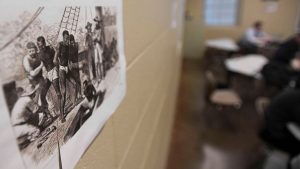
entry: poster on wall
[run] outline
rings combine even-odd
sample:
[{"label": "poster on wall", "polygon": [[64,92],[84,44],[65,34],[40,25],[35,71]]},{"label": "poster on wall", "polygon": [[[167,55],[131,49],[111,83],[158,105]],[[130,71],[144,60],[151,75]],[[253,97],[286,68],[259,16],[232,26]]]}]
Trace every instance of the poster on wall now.
[{"label": "poster on wall", "polygon": [[268,13],[274,13],[278,11],[278,2],[266,2],[265,5],[265,12]]},{"label": "poster on wall", "polygon": [[279,4],[278,0],[263,0],[265,8],[265,12],[268,13],[274,13],[278,11],[278,2]]},{"label": "poster on wall", "polygon": [[15,0],[0,1],[0,80],[1,84],[0,99],[1,116],[0,121],[0,168],[13,169],[33,169],[46,168],[51,169],[55,168],[64,169],[74,168],[76,164],[95,138],[101,131],[106,122],[120,104],[125,94],[126,86],[126,67],[124,51],[122,8],[122,0],[87,0],[83,1],[69,0],[62,1],[56,0],[46,0],[42,1],[30,0],[23,3]]}]

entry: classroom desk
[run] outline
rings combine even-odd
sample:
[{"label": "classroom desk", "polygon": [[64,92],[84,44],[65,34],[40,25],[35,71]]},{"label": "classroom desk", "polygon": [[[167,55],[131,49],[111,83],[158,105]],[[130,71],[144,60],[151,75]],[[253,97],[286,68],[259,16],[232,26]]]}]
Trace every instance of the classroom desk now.
[{"label": "classroom desk", "polygon": [[237,52],[239,49],[238,45],[237,45],[233,39],[227,38],[222,38],[218,39],[210,39],[205,42],[206,47],[210,48],[214,48],[220,50],[231,52]]},{"label": "classroom desk", "polygon": [[[261,76],[260,72],[264,65],[267,64],[268,60],[265,56],[261,55],[256,55],[250,54],[252,55],[246,55],[238,57],[230,58],[226,59],[224,63],[225,67],[227,71],[227,83],[237,90],[242,98],[249,98],[253,99],[257,97],[259,94],[259,88],[257,84],[261,81]],[[244,90],[247,89],[249,90]]]},{"label": "classroom desk", "polygon": [[267,58],[261,55],[245,55],[247,56],[243,56],[234,58],[229,58],[225,60],[225,65],[227,70],[231,72],[236,73],[250,77],[257,78],[259,75],[261,70],[266,63],[267,65],[268,60]]},{"label": "classroom desk", "polygon": [[214,65],[218,67],[221,67],[225,69],[224,62],[225,59],[231,56],[233,55],[231,54],[238,52],[239,50],[239,48],[237,44],[236,44],[234,40],[227,38],[220,38],[218,39],[211,39],[206,41],[205,44],[206,49],[204,55],[205,58],[204,69],[206,69],[210,70],[212,68],[208,66],[210,65]]}]

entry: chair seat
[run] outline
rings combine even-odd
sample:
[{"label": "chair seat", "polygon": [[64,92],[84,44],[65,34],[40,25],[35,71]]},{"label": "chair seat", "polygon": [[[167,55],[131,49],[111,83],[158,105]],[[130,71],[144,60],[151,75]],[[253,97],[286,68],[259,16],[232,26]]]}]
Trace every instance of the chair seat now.
[{"label": "chair seat", "polygon": [[228,106],[240,106],[242,103],[241,99],[236,92],[230,89],[217,89],[211,94],[210,99],[211,102],[217,104]]}]

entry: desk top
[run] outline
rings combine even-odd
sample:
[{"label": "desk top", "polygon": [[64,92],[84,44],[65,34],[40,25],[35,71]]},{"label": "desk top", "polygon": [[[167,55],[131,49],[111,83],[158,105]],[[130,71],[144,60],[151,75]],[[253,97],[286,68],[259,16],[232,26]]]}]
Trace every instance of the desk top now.
[{"label": "desk top", "polygon": [[268,60],[267,58],[262,55],[247,55],[243,56],[234,58],[230,58],[225,60],[225,65],[227,69],[227,70],[241,74],[252,77],[256,77],[265,64],[267,64]]},{"label": "desk top", "polygon": [[237,45],[233,39],[227,38],[221,38],[219,39],[211,39],[206,41],[206,46],[209,47],[223,50],[228,51],[238,51],[239,49],[238,45]]}]

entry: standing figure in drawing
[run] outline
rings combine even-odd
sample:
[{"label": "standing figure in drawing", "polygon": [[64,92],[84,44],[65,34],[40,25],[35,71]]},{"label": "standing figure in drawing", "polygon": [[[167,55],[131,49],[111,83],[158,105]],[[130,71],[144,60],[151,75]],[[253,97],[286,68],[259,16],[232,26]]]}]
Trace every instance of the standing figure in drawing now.
[{"label": "standing figure in drawing", "polygon": [[42,72],[43,64],[39,58],[38,59],[37,47],[34,42],[28,42],[26,46],[28,53],[23,59],[23,66],[26,74],[29,81],[32,86],[35,86],[41,83],[43,80]]},{"label": "standing figure in drawing", "polygon": [[75,82],[75,93],[76,99],[80,98],[81,96],[81,86],[80,73],[81,65],[79,64],[78,55],[78,43],[76,42],[75,41],[74,35],[71,34],[70,37],[69,56],[70,63],[69,64],[70,74],[70,78],[74,80]]},{"label": "standing figure in drawing", "polygon": [[63,41],[59,42],[57,48],[58,50],[55,56],[54,61],[54,62],[58,64],[59,74],[59,79],[62,84],[60,85],[62,94],[62,106],[63,114],[65,114],[64,109],[65,111],[66,99],[66,85],[67,75],[69,71],[68,65],[69,63],[69,32],[66,30],[64,30],[62,34],[63,38]]},{"label": "standing figure in drawing", "polygon": [[104,39],[102,35],[103,30],[102,26],[102,22],[104,22],[97,17],[94,20],[96,23],[93,37],[95,49],[95,61],[96,73],[97,81],[99,82],[104,78],[103,73],[104,72],[103,65],[103,59],[102,55],[103,53]]},{"label": "standing figure in drawing", "polygon": [[54,60],[55,50],[51,47],[46,45],[45,37],[41,36],[37,38],[37,43],[39,50],[39,57],[41,60],[45,68],[46,74],[43,84],[41,88],[41,106],[45,109],[49,110],[48,107],[48,103],[46,99],[46,96],[51,85],[52,84],[55,90],[57,95],[60,112],[59,113],[61,122],[65,122],[64,113],[63,115],[64,111],[62,96],[60,89],[59,82],[58,74],[58,70],[55,64],[54,65]]},{"label": "standing figure in drawing", "polygon": [[85,37],[84,46],[87,51],[87,59],[89,70],[89,78],[92,79],[96,77],[95,65],[94,56],[94,47],[93,40],[92,25],[89,21],[85,27],[87,31],[85,35]]}]

